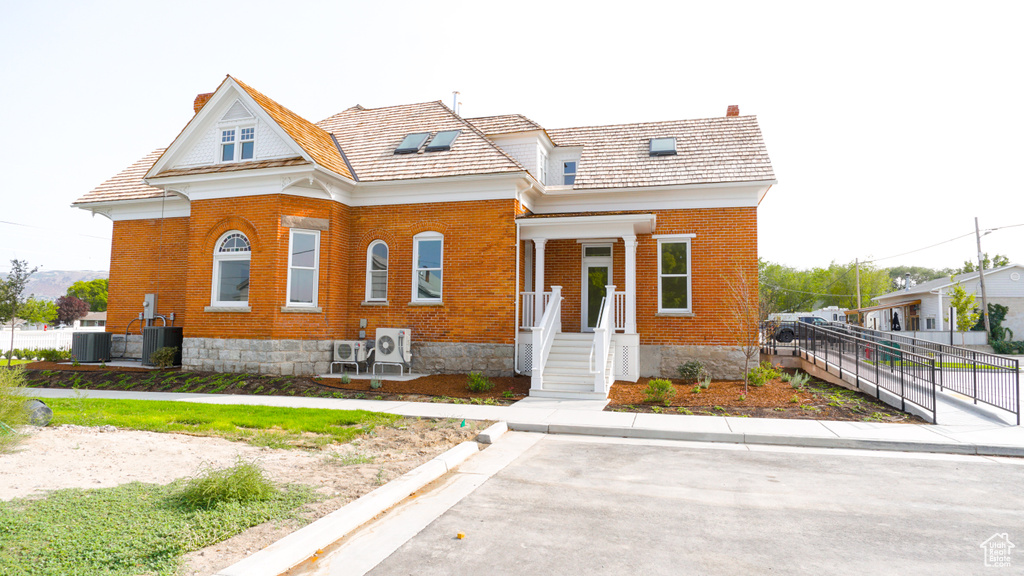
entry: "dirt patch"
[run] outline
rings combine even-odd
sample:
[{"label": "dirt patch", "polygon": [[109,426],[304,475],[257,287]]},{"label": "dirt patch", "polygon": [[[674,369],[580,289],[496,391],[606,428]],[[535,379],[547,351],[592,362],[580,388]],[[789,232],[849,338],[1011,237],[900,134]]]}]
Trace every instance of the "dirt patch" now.
[{"label": "dirt patch", "polygon": [[743,381],[713,381],[708,389],[699,389],[693,384],[687,384],[680,380],[671,380],[676,393],[667,404],[646,401],[645,394],[650,378],[641,378],[637,383],[615,382],[609,393],[610,402],[606,409],[611,411],[758,417],[767,418],[926,423],[921,419],[902,412],[887,405],[870,396],[813,379],[808,384],[795,388],[788,383],[778,379],[770,381],[763,386],[749,386],[745,393]]},{"label": "dirt patch", "polygon": [[64,363],[38,362],[25,365],[29,386],[55,388],[80,388],[100,390],[118,390],[152,392],[198,392],[228,394],[250,394],[390,400],[454,402],[461,401],[502,405],[511,404],[529,394],[530,377],[501,377],[489,378],[495,387],[486,392],[470,392],[467,388],[467,374],[426,375],[411,381],[388,380],[385,375],[380,378],[382,385],[379,389],[372,389],[370,380],[358,379],[346,384],[337,378],[286,377],[279,376],[183,371],[179,369],[165,370],[145,370],[136,368],[104,367],[97,365],[74,365]]},{"label": "dirt patch", "polygon": [[110,487],[134,481],[163,484],[196,473],[202,466],[225,467],[234,464],[237,458],[257,459],[273,480],[280,483],[299,483],[313,486],[323,500],[306,505],[297,520],[259,525],[225,541],[186,555],[184,575],[211,575],[290,533],[305,523],[318,519],[423,463],[462,441],[471,440],[486,423],[467,422],[466,427],[460,427],[460,421],[405,419],[390,427],[379,426],[370,434],[347,444],[329,446],[317,451],[260,448],[216,438],[124,430],[109,426],[93,428],[67,425],[50,428],[29,428],[30,434],[15,453],[0,455],[0,500],[42,495],[47,491],[64,488],[93,488]]}]

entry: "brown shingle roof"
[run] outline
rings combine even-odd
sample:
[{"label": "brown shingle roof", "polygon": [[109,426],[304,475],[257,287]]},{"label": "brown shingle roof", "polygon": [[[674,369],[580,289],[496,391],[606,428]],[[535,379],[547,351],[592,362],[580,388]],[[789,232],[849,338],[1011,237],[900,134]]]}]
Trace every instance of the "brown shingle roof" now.
[{"label": "brown shingle roof", "polygon": [[[505,153],[471,124],[455,114],[440,101],[369,109],[354,107],[321,121],[317,125],[335,136],[362,182],[525,171],[522,165]],[[395,155],[394,150],[406,135],[417,132],[434,133],[446,130],[462,130],[448,151]]]},{"label": "brown shingle roof", "polygon": [[[547,130],[557,146],[583,147],[573,189],[613,188],[774,180],[775,176],[755,116],[743,116]],[[676,137],[678,155],[654,157],[649,156],[649,140],[653,137]]]},{"label": "brown shingle roof", "polygon": [[541,130],[543,129],[539,124],[520,114],[511,114],[506,115],[472,118],[466,119],[483,133],[487,135],[493,135],[536,130]]},{"label": "brown shingle roof", "polygon": [[327,132],[282,106],[273,100],[235,78],[230,77],[246,92],[310,155],[316,163],[347,178],[354,179],[354,175],[350,171],[333,140]]},{"label": "brown shingle roof", "polygon": [[170,169],[159,173],[159,177],[166,177],[210,173],[230,172],[244,170],[290,166],[309,164],[309,162],[302,157],[297,156],[292,158],[259,161],[237,162],[189,168]]},{"label": "brown shingle roof", "polygon": [[142,179],[164,151],[164,147],[154,151],[75,201],[74,204],[81,204],[98,202],[158,198],[164,194],[163,190],[149,186]]}]

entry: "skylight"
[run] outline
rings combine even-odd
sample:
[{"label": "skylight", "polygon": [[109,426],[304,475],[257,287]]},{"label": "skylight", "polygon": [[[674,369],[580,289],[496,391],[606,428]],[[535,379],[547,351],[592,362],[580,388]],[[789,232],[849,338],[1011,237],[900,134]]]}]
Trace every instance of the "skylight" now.
[{"label": "skylight", "polygon": [[430,135],[429,131],[428,133],[412,133],[406,136],[395,150],[394,154],[403,154],[416,153]]},{"label": "skylight", "polygon": [[443,151],[450,150],[451,145],[461,132],[460,130],[439,131],[430,142],[425,149],[426,152]]},{"label": "skylight", "polygon": [[673,137],[669,137],[665,138],[650,138],[650,156],[657,156],[676,155],[676,139]]}]

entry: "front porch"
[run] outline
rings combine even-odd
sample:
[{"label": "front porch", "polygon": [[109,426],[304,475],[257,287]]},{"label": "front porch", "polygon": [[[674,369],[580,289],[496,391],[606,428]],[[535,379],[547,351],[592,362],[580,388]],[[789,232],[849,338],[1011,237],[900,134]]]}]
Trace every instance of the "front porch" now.
[{"label": "front porch", "polygon": [[637,236],[654,232],[656,219],[654,214],[619,214],[520,218],[517,222],[520,240],[522,274],[517,274],[515,365],[517,373],[531,376],[531,396],[566,398],[605,398],[612,383],[617,379],[636,381],[639,377],[639,339],[636,310]]}]

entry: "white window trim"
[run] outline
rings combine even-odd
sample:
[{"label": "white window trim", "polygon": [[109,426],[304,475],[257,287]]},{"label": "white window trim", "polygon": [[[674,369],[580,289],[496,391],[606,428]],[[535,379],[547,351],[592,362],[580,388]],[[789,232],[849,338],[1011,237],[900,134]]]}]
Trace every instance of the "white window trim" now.
[{"label": "white window trim", "polygon": [[[692,234],[680,234],[678,235],[654,235],[658,242],[656,255],[657,259],[657,295],[658,313],[691,313],[693,308],[692,278],[693,274],[692,263],[692,239],[696,236]],[[662,308],[662,301],[662,247],[663,243],[673,244],[680,243],[685,243],[687,247],[686,277],[687,281],[687,308]],[[684,275],[674,274],[668,277],[678,277]]]},{"label": "white window trim", "polygon": [[[562,177],[561,184],[567,186],[574,186],[575,180],[578,174],[579,160],[562,160]],[[574,164],[575,170],[572,172],[567,172],[565,165],[570,162]],[[573,177],[573,183],[569,184],[565,183],[565,178],[570,175],[574,176]]]},{"label": "white window trim", "polygon": [[[295,228],[291,228],[289,234],[288,257],[288,268],[286,282],[286,302],[285,307],[290,308],[314,308],[318,307],[319,263],[320,241],[320,231]],[[303,234],[311,234],[315,236],[314,247],[314,264],[312,268],[314,275],[312,303],[292,302],[291,293],[291,289],[292,285],[291,281],[293,266],[292,262],[293,254],[293,246],[294,238],[296,233]],[[302,267],[299,269],[311,269],[306,267]]]},{"label": "white window trim", "polygon": [[[366,274],[365,297],[364,303],[373,302],[387,302],[389,272],[391,260],[390,255],[390,248],[385,241],[379,239],[371,242],[367,248],[366,257]],[[373,248],[378,245],[383,245],[387,251],[388,265],[383,271],[376,271],[372,270],[372,254]],[[372,298],[372,272],[383,272],[385,280],[384,287],[384,298]]]},{"label": "white window trim", "polygon": [[[444,286],[445,279],[444,272],[444,235],[438,232],[429,231],[414,235],[413,240],[412,283],[412,303],[438,303],[443,302]],[[437,270],[441,272],[441,295],[437,298],[420,298],[418,295],[418,279],[420,270]],[[440,263],[440,268],[418,268],[418,262],[419,242],[422,240],[441,240]]]},{"label": "white window trim", "polygon": [[[253,128],[253,158],[244,161],[255,161],[255,144],[256,124],[253,122],[244,122],[242,123],[222,123],[217,126],[217,132],[216,163],[221,164],[234,163],[243,161],[241,158],[242,149],[241,130],[247,128]],[[234,130],[234,152],[232,160],[223,160],[223,145],[227,143],[222,140],[224,130]]]},{"label": "white window trim", "polygon": [[[221,235],[214,244],[213,259],[213,267],[211,291],[211,307],[236,307],[241,308],[249,306],[248,299],[244,302],[240,301],[219,301],[219,295],[220,271],[220,263],[224,261],[250,260],[250,287],[252,278],[251,265],[251,242],[245,234],[238,230],[230,230]],[[246,252],[220,253],[220,247],[223,242],[228,236],[236,233],[244,236],[250,245],[250,251]]]}]

